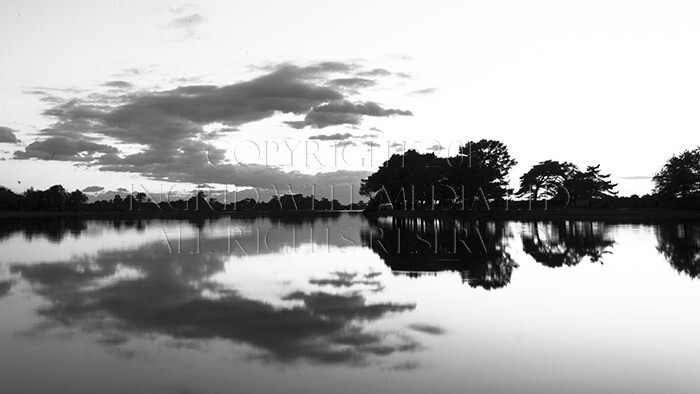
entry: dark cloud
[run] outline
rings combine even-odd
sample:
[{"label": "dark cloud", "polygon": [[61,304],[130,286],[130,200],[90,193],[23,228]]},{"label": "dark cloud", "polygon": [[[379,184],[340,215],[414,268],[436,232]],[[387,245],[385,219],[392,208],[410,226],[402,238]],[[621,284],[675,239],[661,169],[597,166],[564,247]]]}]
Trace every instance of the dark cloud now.
[{"label": "dark cloud", "polygon": [[434,335],[443,335],[446,331],[441,327],[433,325],[421,323],[417,323],[408,326],[413,330],[424,333]]},{"label": "dark cloud", "polygon": [[382,146],[378,143],[371,141],[366,141],[362,144],[371,147],[379,147]]},{"label": "dark cloud", "polygon": [[343,140],[347,139],[352,138],[352,134],[348,133],[334,133],[336,134],[324,135],[326,134],[321,134],[309,137],[309,140],[320,140],[324,141],[331,140]]},{"label": "dark cloud", "polygon": [[100,192],[104,190],[104,187],[98,186],[89,186],[85,188],[82,191],[86,193],[91,193]]},{"label": "dark cloud", "polygon": [[361,123],[361,116],[356,114],[346,113],[340,113],[318,112],[312,111],[308,113],[303,121],[291,121],[286,123],[294,128],[301,129],[308,126],[323,128],[331,126],[346,125],[357,125]]},{"label": "dark cloud", "polygon": [[1,282],[0,283],[0,298],[1,298],[9,294],[13,284],[13,281],[3,281]]},{"label": "dark cloud", "polygon": [[362,103],[353,103],[346,100],[338,100],[314,107],[306,116],[303,122],[289,122],[293,127],[300,128],[307,126],[311,126],[319,128],[344,124],[353,125],[361,124],[362,116],[385,117],[394,115],[411,116],[412,112],[407,110],[393,109],[385,109],[378,104],[370,101]]},{"label": "dark cloud", "polygon": [[306,72],[315,74],[320,73],[335,73],[348,72],[353,70],[357,68],[355,64],[340,62],[322,62],[317,64],[305,67],[302,69]]},{"label": "dark cloud", "polygon": [[340,170],[310,174],[293,171],[285,171],[276,167],[260,164],[237,165],[228,163],[219,163],[218,156],[221,152],[200,141],[186,141],[177,149],[153,149],[121,157],[114,155],[104,155],[99,159],[100,169],[104,171],[126,172],[140,174],[153,179],[174,182],[182,182],[198,184],[203,182],[256,187],[270,190],[275,184],[279,188],[286,188],[289,184],[296,190],[300,190],[306,185],[354,184],[359,185],[361,179],[369,175],[369,171],[360,171]]},{"label": "dark cloud", "polygon": [[132,84],[128,82],[119,80],[114,80],[116,81],[109,81],[104,83],[103,86],[104,86],[121,89],[128,89],[132,88]]},{"label": "dark cloud", "polygon": [[364,88],[373,86],[377,83],[372,80],[364,78],[355,77],[353,78],[340,78],[329,81],[329,84],[335,86],[349,88]]},{"label": "dark cloud", "polygon": [[73,161],[91,161],[95,159],[97,154],[114,154],[119,151],[115,148],[108,145],[92,142],[85,139],[78,139],[76,140],[64,137],[52,137],[47,139],[33,142],[26,147],[24,151],[17,151],[13,154],[15,159],[27,159],[34,158],[44,160]]},{"label": "dark cloud", "polygon": [[358,73],[358,75],[365,76],[388,76],[392,74],[391,72],[385,69],[381,68],[375,68],[375,69],[363,71]]},{"label": "dark cloud", "polygon": [[[304,120],[288,122],[290,126],[300,128],[311,126],[321,128],[333,125],[359,125],[365,116],[411,115],[410,111],[384,108],[373,102],[350,103],[340,91],[327,83],[327,75],[357,70],[357,65],[337,62],[325,62],[307,66],[284,65],[256,78],[224,86],[202,85],[188,85],[165,91],[126,93],[119,90],[89,95],[85,98],[64,100],[45,111],[45,115],[55,118],[56,122],[40,132],[43,138],[27,146],[25,150],[14,153],[17,159],[69,160],[95,166],[104,171],[128,172],[143,175],[152,179],[196,183],[210,182],[269,188],[273,184],[309,184],[325,180],[358,183],[366,171],[337,171],[309,175],[261,165],[235,166],[228,164],[212,165],[212,157],[219,163],[226,152],[212,149],[205,141],[216,136],[204,131],[204,126],[218,122],[226,129],[235,129],[247,123],[263,120],[279,113],[304,116]],[[140,151],[121,152],[118,148],[125,144],[139,147]],[[110,81],[107,86],[120,86],[122,81]]]},{"label": "dark cloud", "polygon": [[[199,125],[216,122],[221,122],[228,126],[235,126],[268,118],[276,112],[302,114],[323,103],[343,98],[340,93],[330,88],[317,85],[302,80],[303,74],[298,67],[288,66],[261,77],[248,81],[221,87],[205,85],[184,86],[173,90],[148,94],[140,96],[100,118],[106,126],[105,134],[117,137],[126,137],[135,142],[143,142],[137,131],[132,128],[136,125],[147,125],[151,132],[176,128],[186,134],[193,131],[199,132]],[[173,124],[168,127],[158,127],[165,119]],[[172,138],[171,132],[166,137]],[[115,129],[110,133],[110,127]]]},{"label": "dark cloud", "polygon": [[13,129],[6,127],[0,126],[0,143],[17,143],[21,141],[17,139],[17,138],[15,134],[17,131]]},{"label": "dark cloud", "polygon": [[345,100],[337,101],[315,107],[312,111],[323,113],[342,113],[381,117],[393,115],[398,115],[411,116],[412,112],[407,110],[391,109],[385,109],[376,103],[372,102],[357,103],[355,104]]}]

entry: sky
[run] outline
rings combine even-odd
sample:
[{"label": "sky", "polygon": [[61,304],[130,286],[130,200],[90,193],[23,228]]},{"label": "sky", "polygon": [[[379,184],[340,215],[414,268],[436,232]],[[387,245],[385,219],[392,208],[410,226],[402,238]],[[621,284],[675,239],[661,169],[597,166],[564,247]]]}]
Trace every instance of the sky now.
[{"label": "sky", "polygon": [[[355,184],[403,147],[453,156],[459,144],[484,138],[503,141],[518,163],[510,173],[512,184],[533,165],[548,159],[572,162],[580,167],[599,164],[604,173],[611,173],[621,195],[650,193],[651,178],[671,155],[699,146],[700,62],[700,3],[688,1],[485,1],[377,2],[283,1],[174,3],[156,1],[82,2],[5,1],[0,4],[0,184],[19,193],[29,187],[44,189],[59,182],[69,190],[90,190],[93,196],[120,190],[187,191],[200,184],[228,190],[291,188],[296,192],[308,185]],[[335,194],[355,195],[351,188]]]}]

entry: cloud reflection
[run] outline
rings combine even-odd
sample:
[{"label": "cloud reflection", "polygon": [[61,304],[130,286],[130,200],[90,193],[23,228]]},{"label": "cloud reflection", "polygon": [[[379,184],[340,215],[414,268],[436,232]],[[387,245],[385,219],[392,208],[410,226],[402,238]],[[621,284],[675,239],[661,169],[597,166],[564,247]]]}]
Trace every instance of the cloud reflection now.
[{"label": "cloud reflection", "polygon": [[[285,363],[300,361],[328,364],[369,365],[386,356],[422,350],[423,346],[409,335],[399,331],[373,329],[370,323],[415,310],[414,303],[369,302],[364,293],[382,289],[381,276],[375,272],[336,272],[327,277],[306,279],[312,289],[291,290],[280,296],[281,306],[242,295],[239,291],[212,280],[213,275],[224,271],[228,261],[237,256],[223,253],[174,253],[154,252],[152,244],[144,244],[137,247],[117,250],[100,250],[94,255],[76,259],[35,264],[13,264],[10,270],[31,284],[36,293],[51,301],[39,310],[39,314],[54,323],[77,328],[100,335],[99,344],[108,347],[119,347],[135,337],[153,334],[166,335],[179,340],[203,340],[222,339],[252,346],[256,352],[246,357]],[[277,253],[284,248],[273,245],[268,253]],[[228,240],[212,240],[217,246]],[[49,329],[56,325],[46,324]]]}]

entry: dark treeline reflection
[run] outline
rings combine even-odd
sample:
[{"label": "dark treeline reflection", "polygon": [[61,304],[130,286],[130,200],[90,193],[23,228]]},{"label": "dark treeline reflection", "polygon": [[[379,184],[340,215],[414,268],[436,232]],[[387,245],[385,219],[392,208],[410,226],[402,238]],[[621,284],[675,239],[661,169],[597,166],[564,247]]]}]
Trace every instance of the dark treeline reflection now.
[{"label": "dark treeline reflection", "polygon": [[28,241],[37,237],[45,237],[51,241],[57,243],[61,241],[67,235],[77,236],[87,229],[87,222],[84,218],[70,217],[44,217],[40,218],[7,218],[0,220],[0,240],[7,238],[16,233],[22,233]]},{"label": "dark treeline reflection", "polygon": [[656,226],[656,232],[658,244],[657,249],[668,261],[674,269],[681,273],[685,274],[692,278],[698,278],[700,275],[700,224],[696,223],[668,223]]},{"label": "dark treeline reflection", "polygon": [[526,224],[522,234],[523,250],[536,261],[544,265],[552,268],[577,265],[587,256],[591,262],[601,262],[605,254],[612,253],[611,249],[615,242],[612,236],[610,227],[602,223],[594,222],[566,221],[562,220],[557,222],[536,222]]},{"label": "dark treeline reflection", "polygon": [[504,222],[486,221],[463,219],[390,218],[388,219],[371,219],[369,228],[364,229],[361,234],[363,246],[371,247],[395,273],[416,277],[424,274],[442,271],[455,271],[460,273],[463,281],[474,287],[481,287],[488,290],[504,287],[509,283],[513,270],[517,266],[506,249],[508,233]]},{"label": "dark treeline reflection", "polygon": [[240,223],[245,225],[262,221],[268,226],[276,226],[281,228],[308,227],[312,224],[319,224],[323,227],[333,223],[343,214],[339,213],[328,213],[324,216],[315,217],[303,216],[290,216],[286,217],[269,215],[236,218],[234,222],[227,218],[217,218],[195,217],[184,219],[110,219],[72,216],[13,217],[0,219],[0,241],[20,232],[28,241],[37,238],[45,238],[55,243],[59,243],[67,236],[77,237],[82,233],[88,230],[88,223],[97,223],[99,228],[112,227],[117,230],[125,230],[134,229],[138,231],[142,231],[156,223],[167,228],[169,223],[186,223],[198,229],[202,229],[215,223],[220,223],[228,220],[233,227]]},{"label": "dark treeline reflection", "polygon": [[[301,288],[291,288],[276,297],[290,306],[281,306],[246,296],[231,286],[214,279],[217,274],[225,272],[228,263],[251,264],[261,262],[240,260],[246,253],[240,249],[227,252],[230,242],[224,230],[229,223],[215,222],[197,222],[193,227],[206,229],[209,233],[205,241],[187,237],[182,240],[182,249],[190,252],[170,253],[158,240],[147,240],[130,248],[114,248],[107,246],[96,253],[64,260],[24,264],[9,264],[15,279],[29,282],[36,293],[51,301],[38,311],[48,322],[37,329],[66,326],[97,334],[100,343],[109,347],[119,347],[132,339],[155,334],[167,335],[180,340],[198,341],[220,339],[252,346],[256,351],[246,357],[287,363],[299,360],[328,364],[366,365],[387,356],[417,352],[423,347],[410,333],[366,327],[371,323],[393,314],[410,312],[417,306],[412,303],[387,301],[370,302],[366,295],[384,291],[382,273],[377,271],[329,272],[302,279],[307,285]],[[290,234],[299,233],[298,244],[328,242],[325,228],[354,228],[358,244],[362,217],[355,215],[309,222],[301,220],[286,221],[260,218],[234,222],[244,231],[235,239],[245,248],[254,249],[260,240],[255,229],[260,228],[264,234],[272,230],[267,246],[258,253],[282,253],[290,243]],[[298,276],[293,264],[296,260],[292,251],[275,274],[280,282]],[[335,234],[329,242],[333,246],[347,246],[347,240]],[[165,222],[170,230],[182,224]],[[197,246],[205,249],[200,253],[191,253]],[[304,236],[302,229],[317,228]],[[103,222],[108,227],[117,223]]]}]

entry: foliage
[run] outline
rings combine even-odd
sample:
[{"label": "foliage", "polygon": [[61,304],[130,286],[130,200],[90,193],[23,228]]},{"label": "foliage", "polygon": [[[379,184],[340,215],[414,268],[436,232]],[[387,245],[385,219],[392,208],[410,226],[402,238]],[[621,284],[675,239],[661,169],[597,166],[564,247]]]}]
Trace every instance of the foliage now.
[{"label": "foliage", "polygon": [[436,206],[453,207],[475,198],[486,199],[485,204],[505,197],[507,190],[509,170],[517,163],[508,152],[506,145],[499,141],[481,140],[477,142],[470,142],[460,148],[460,155],[453,157],[440,158],[432,153],[422,154],[410,149],[403,154],[395,154],[381,166],[377,172],[362,180],[360,194],[370,197],[369,207],[375,209],[382,204],[391,204],[392,209],[424,209]]},{"label": "foliage", "polygon": [[578,169],[574,164],[567,162],[561,162],[553,160],[546,160],[535,165],[527,172],[520,177],[520,187],[518,194],[522,196],[529,196],[532,200],[536,200],[541,196],[552,198],[559,192],[565,180],[570,178]]},{"label": "foliage", "polygon": [[613,189],[618,185],[613,183],[609,179],[611,174],[600,174],[600,165],[594,166],[587,166],[586,171],[574,171],[569,178],[564,181],[564,186],[570,194],[572,199],[587,199],[589,208],[593,200],[598,200],[607,197],[614,197],[618,193]]},{"label": "foliage", "polygon": [[692,197],[696,198],[700,196],[700,147],[691,150],[687,150],[678,155],[674,155],[666,162],[662,168],[653,178],[655,185],[654,192],[662,197],[669,199],[687,199]]}]

